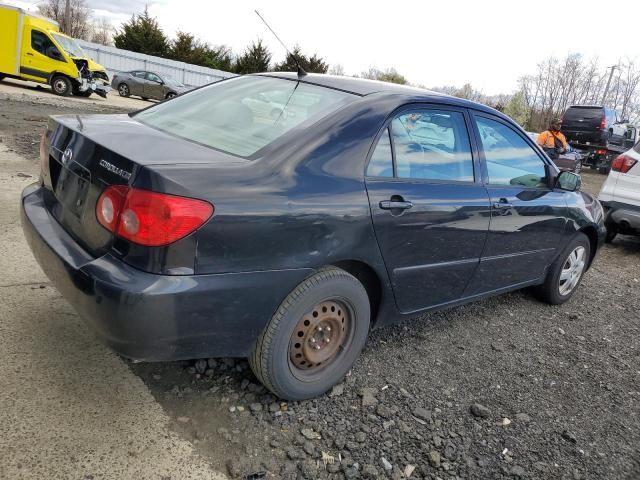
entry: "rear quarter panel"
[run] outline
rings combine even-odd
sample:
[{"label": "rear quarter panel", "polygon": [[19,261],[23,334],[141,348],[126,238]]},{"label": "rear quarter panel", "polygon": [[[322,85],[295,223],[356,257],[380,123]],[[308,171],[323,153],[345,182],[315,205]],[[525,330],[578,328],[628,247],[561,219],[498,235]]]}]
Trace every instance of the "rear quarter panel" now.
[{"label": "rear quarter panel", "polygon": [[374,234],[364,180],[365,160],[374,138],[388,111],[384,106],[371,107],[368,102],[358,102],[352,109],[348,107],[332,116],[269,147],[262,157],[250,162],[232,165],[206,164],[156,166],[143,172],[136,181],[136,186],[206,199],[216,206],[213,218],[197,232],[197,273],[218,273],[317,267],[343,260],[358,260],[385,271]]}]

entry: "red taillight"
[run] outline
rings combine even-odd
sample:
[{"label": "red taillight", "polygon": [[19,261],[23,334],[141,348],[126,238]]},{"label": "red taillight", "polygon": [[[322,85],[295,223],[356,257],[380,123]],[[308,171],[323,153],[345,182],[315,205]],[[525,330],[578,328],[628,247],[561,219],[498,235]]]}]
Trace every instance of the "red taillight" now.
[{"label": "red taillight", "polygon": [[627,173],[630,169],[634,167],[637,162],[637,160],[623,154],[617,157],[612,163],[611,169],[618,172],[623,173]]},{"label": "red taillight", "polygon": [[606,117],[602,117],[600,125],[600,129],[603,130],[607,129],[606,128]]},{"label": "red taillight", "polygon": [[96,215],[99,223],[110,231],[123,238],[135,243],[147,246],[160,246],[172,243],[190,234],[206,222],[212,215],[214,211],[214,206],[205,201],[185,197],[170,195],[122,186],[109,186],[101,195],[96,205]]}]

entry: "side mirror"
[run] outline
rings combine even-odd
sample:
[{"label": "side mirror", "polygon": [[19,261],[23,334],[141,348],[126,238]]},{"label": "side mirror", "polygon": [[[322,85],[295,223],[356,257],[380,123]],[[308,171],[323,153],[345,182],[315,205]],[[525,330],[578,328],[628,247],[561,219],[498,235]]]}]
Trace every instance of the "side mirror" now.
[{"label": "side mirror", "polygon": [[562,171],[556,178],[554,187],[567,191],[575,192],[579,190],[581,186],[581,176],[572,172],[566,171]]},{"label": "side mirror", "polygon": [[625,123],[629,123],[629,120],[628,119],[624,119],[619,122],[623,124]]}]

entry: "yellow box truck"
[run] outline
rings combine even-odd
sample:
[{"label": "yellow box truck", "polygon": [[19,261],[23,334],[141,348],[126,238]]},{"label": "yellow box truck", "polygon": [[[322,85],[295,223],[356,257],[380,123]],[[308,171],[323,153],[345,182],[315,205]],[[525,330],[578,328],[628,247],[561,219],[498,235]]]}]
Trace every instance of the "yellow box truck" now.
[{"label": "yellow box truck", "polygon": [[73,95],[89,97],[93,92],[105,97],[110,88],[108,76],[104,67],[92,61],[74,39],[60,32],[58,23],[52,20],[26,11],[20,8],[8,5],[0,4],[0,80],[6,77],[26,80],[49,84],[54,93],[63,96]]}]

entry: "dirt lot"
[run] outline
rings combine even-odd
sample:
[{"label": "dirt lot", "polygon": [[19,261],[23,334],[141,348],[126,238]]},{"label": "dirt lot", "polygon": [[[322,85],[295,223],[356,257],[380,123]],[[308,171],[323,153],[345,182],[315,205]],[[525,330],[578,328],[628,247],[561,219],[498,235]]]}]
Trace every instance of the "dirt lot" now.
[{"label": "dirt lot", "polygon": [[[527,290],[433,314],[373,333],[360,359],[342,384],[321,399],[304,402],[281,403],[258,385],[245,360],[222,359],[194,362],[152,364],[127,364],[134,375],[142,379],[155,399],[171,418],[171,428],[194,447],[212,466],[239,478],[429,478],[640,479],[640,240],[621,236],[603,249],[571,302],[558,308],[541,304]],[[0,93],[0,138],[11,149],[36,162],[38,137],[47,114],[114,111],[112,106],[77,104],[56,99],[30,100]],[[604,176],[586,171],[583,176],[585,190],[596,194]]]}]

